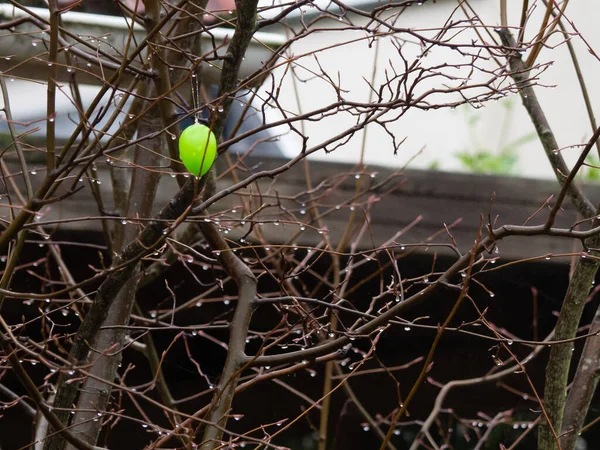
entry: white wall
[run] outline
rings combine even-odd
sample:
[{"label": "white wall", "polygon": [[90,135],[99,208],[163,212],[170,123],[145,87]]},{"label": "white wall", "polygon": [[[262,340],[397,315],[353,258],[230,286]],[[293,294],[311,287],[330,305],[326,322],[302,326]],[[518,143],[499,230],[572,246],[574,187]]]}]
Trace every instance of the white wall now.
[{"label": "white wall", "polygon": [[[399,140],[407,138],[395,157],[389,136],[376,125],[369,126],[364,151],[364,163],[371,165],[402,166],[419,154],[409,165],[414,168],[427,168],[436,160],[444,170],[462,170],[454,153],[466,150],[474,151],[473,135],[491,151],[496,151],[497,147],[534,132],[533,127],[517,96],[512,96],[513,110],[506,116],[505,101],[491,102],[476,111],[467,106],[433,111],[411,110],[389,127]],[[284,76],[280,97],[281,104],[291,112],[305,112],[326,106],[336,100],[335,90],[326,82],[311,75],[306,69],[318,72],[315,55],[325,71],[336,80],[339,75],[346,99],[368,102],[369,88],[363,79],[371,79],[374,63],[377,62],[376,85],[382,81],[391,61],[397,71],[401,71],[403,63],[389,37],[380,38],[379,51],[374,44],[370,49],[366,40],[318,51],[344,41],[365,37],[363,31],[337,31],[325,31],[313,34],[295,43],[290,54],[298,55],[311,53],[294,63],[299,77],[308,81],[294,83],[289,71],[285,72],[283,66],[275,72],[279,78]],[[536,91],[561,146],[565,147],[584,143],[591,134],[591,128],[566,46],[562,45],[553,49],[543,49],[538,63],[554,62],[552,66],[540,74],[538,83],[549,87],[538,87]],[[412,6],[397,22],[398,27],[431,28],[442,26],[457,6],[457,2],[439,0],[436,5],[430,2],[420,7]],[[570,2],[567,15],[590,45],[600,53],[600,35],[597,31],[597,15],[590,11],[600,12],[598,5],[585,2]],[[535,139],[519,147],[518,175],[545,178],[554,176],[539,143]],[[347,114],[339,114],[314,122],[306,121],[303,125],[313,145],[331,137],[355,123],[355,118]],[[600,97],[600,88],[595,81],[600,75],[600,65],[597,59],[589,52],[580,38],[575,36],[573,40],[593,101]],[[361,132],[343,147],[330,154],[318,153],[312,158],[333,161],[358,162],[363,149]],[[492,27],[499,25],[498,0],[480,0],[472,3],[484,22]],[[420,62],[427,66],[444,62],[467,63],[468,59],[451,50],[436,48]],[[544,6],[539,2],[531,2],[536,9],[529,21],[528,37],[537,32]],[[522,2],[509,2],[509,23],[517,26]],[[290,155],[300,150],[300,140],[290,133],[283,140]],[[419,52],[417,46],[407,44],[402,48],[410,64]],[[453,42],[469,42],[477,37],[471,29],[454,38]],[[439,79],[421,86],[416,90],[420,92],[442,85]],[[570,149],[562,153],[571,162],[577,157],[577,150]],[[467,116],[478,116],[479,121],[473,129],[467,125]],[[481,72],[473,77],[471,83],[488,79],[491,75]],[[320,27],[344,26],[339,21],[320,22]],[[452,16],[455,21],[466,18],[459,10]],[[562,36],[556,36],[548,42],[552,45],[561,42]],[[490,61],[485,67],[492,69],[498,67]],[[361,19],[352,18],[357,24]],[[509,121],[503,126],[506,117]]]}]

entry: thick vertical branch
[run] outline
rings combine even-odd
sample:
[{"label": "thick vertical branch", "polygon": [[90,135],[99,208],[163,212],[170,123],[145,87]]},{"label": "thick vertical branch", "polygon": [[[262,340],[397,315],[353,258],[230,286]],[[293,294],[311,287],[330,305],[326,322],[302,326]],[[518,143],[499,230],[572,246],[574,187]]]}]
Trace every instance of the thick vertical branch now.
[{"label": "thick vertical branch", "polygon": [[[558,150],[558,145],[533,88],[527,81],[529,72],[518,53],[514,52],[508,58],[513,78],[519,90],[523,103],[534,125],[544,149],[560,183],[581,215],[586,218],[595,216],[596,210],[581,190],[576,187],[571,181],[573,177]],[[566,398],[566,391],[573,347],[572,341],[552,346],[546,372],[544,395],[544,406],[550,423],[541,421],[538,442],[538,450],[553,450],[558,448],[559,443],[554,430],[561,430]],[[570,340],[575,337],[585,303],[599,267],[597,260],[582,256],[576,262],[555,330],[555,340]],[[504,45],[511,49],[515,49],[516,44],[508,29],[502,29],[499,33]],[[597,248],[600,241],[597,237],[592,237],[588,243],[590,247]]]},{"label": "thick vertical branch", "polygon": [[[238,299],[236,309],[230,327],[230,337],[227,357],[217,389],[211,403],[209,422],[216,425],[206,425],[201,448],[205,450],[213,450],[219,447],[233,399],[245,357],[245,342],[253,310],[253,303],[256,296],[256,278],[244,262],[231,252],[227,243],[213,223],[202,223],[201,229],[213,249],[221,251],[220,260],[228,274],[234,279],[238,287]],[[227,52],[223,65],[218,94],[222,96],[232,91],[237,83],[238,72],[246,51],[256,27],[257,9],[257,0],[236,0],[237,14],[236,28]],[[232,102],[231,98],[226,97],[222,104],[222,111],[215,109],[216,117],[213,122],[213,130],[220,135]]]},{"label": "thick vertical branch", "polygon": [[209,421],[218,426],[208,425],[204,431],[202,450],[211,450],[221,447],[220,440],[223,434],[223,428],[226,424],[245,356],[245,343],[254,305],[257,281],[250,269],[235,255],[231,252],[225,240],[216,227],[202,224],[201,228],[212,248],[221,250],[220,260],[227,272],[235,281],[238,287],[238,298],[234,316],[229,327],[230,334],[227,358],[220,379],[218,387],[212,400]]},{"label": "thick vertical branch", "polygon": [[[508,59],[511,71],[510,76],[514,79],[516,86],[519,90],[523,104],[531,119],[549,162],[554,170],[555,175],[561,187],[565,184],[566,176],[570,171],[559,150],[559,146],[544,112],[537,98],[535,91],[528,78],[530,71],[525,65],[516,49],[515,40],[507,29],[502,29],[498,31],[502,41],[507,48],[515,51],[508,55]],[[575,184],[571,183],[567,188],[567,193],[572,203],[581,215],[586,218],[594,216],[596,209],[591,202]]]},{"label": "thick vertical branch", "polygon": [[[570,340],[575,337],[585,304],[585,300],[590,290],[598,268],[598,262],[589,258],[579,258],[574,268],[572,277],[565,297],[555,331],[555,340]],[[548,416],[555,430],[561,430],[566,398],[566,390],[573,351],[573,342],[568,342],[552,346],[546,370],[546,376],[544,394],[544,404]],[[558,444],[553,432],[546,422],[541,421],[538,444],[540,450],[558,449]],[[598,245],[598,239],[594,238],[594,245]]]},{"label": "thick vertical branch", "polygon": [[568,395],[564,409],[564,414],[562,427],[561,446],[562,450],[574,450],[579,433],[582,428],[600,377],[600,335],[591,333],[600,333],[600,306],[597,310],[591,326],[590,333],[592,335],[587,338],[570,391]]},{"label": "thick vertical branch", "polygon": [[[87,443],[95,444],[102,427],[102,420],[93,420],[97,413],[101,414],[106,410],[112,389],[104,380],[113,381],[122,357],[120,350],[125,346],[126,330],[120,326],[128,325],[135,299],[139,277],[138,264],[133,271],[111,306],[107,317],[102,324],[104,328],[98,334],[92,345],[95,350],[102,353],[91,353],[90,358],[90,375],[83,384],[77,405],[77,410],[72,423],[80,425],[74,428]],[[158,166],[164,146],[164,136],[160,135],[150,140],[144,141],[144,145],[137,145],[135,149],[134,166],[126,213],[127,217],[150,217],[160,176],[158,172],[150,169]],[[147,136],[161,128],[162,123],[158,109],[155,105],[139,121],[138,136]],[[115,244],[118,248],[136,238],[136,225],[126,225],[120,229],[119,238]],[[75,450],[73,446],[68,446],[68,450]]]},{"label": "thick vertical branch", "polygon": [[[190,179],[160,212],[156,217],[157,221],[150,221],[132,242],[127,245],[113,263],[113,268],[120,268],[111,273],[100,286],[90,309],[74,337],[69,356],[74,367],[85,363],[89,350],[89,343],[93,342],[101,325],[107,317],[110,308],[117,295],[134,273],[136,264],[141,258],[150,253],[165,240],[165,236],[162,232],[170,226],[169,221],[180,220],[186,215],[198,189],[202,183],[196,184],[194,180]],[[67,423],[69,415],[68,410],[62,410],[57,408],[71,408],[77,394],[78,383],[67,383],[70,376],[67,372],[63,372],[59,378],[55,405],[57,409],[56,415],[60,418],[63,423]]]}]

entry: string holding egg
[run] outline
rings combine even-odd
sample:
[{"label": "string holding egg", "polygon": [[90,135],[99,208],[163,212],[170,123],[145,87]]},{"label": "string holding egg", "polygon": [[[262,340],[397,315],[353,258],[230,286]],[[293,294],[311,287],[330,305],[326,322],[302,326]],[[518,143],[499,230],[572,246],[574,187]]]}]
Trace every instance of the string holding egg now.
[{"label": "string holding egg", "polygon": [[179,141],[179,156],[184,165],[189,172],[198,177],[202,177],[209,171],[213,164],[217,153],[217,142],[214,134],[209,127],[203,124],[196,122],[185,129],[181,134]]},{"label": "string holding egg", "polygon": [[191,83],[192,105],[195,111],[193,115],[195,123],[185,128],[181,134],[179,140],[179,157],[188,171],[197,177],[202,177],[209,171],[213,164],[217,155],[217,141],[215,135],[209,127],[200,121],[200,94],[199,77],[193,72],[190,79]]}]

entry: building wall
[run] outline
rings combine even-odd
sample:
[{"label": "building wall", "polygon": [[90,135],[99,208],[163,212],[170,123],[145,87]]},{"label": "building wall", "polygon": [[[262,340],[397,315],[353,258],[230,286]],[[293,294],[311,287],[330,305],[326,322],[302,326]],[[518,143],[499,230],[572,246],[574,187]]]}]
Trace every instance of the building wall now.
[{"label": "building wall", "polygon": [[[312,158],[331,161],[359,162],[362,154],[366,164],[403,167],[408,162],[412,168],[426,168],[434,164],[445,170],[464,170],[456,156],[457,152],[484,149],[493,153],[514,141],[529,137],[530,141],[512,146],[519,159],[513,174],[532,177],[551,178],[553,174],[540,145],[533,135],[534,129],[517,95],[488,103],[478,110],[468,106],[426,111],[412,109],[388,127],[399,140],[407,138],[396,156],[389,136],[377,125],[368,126],[366,140],[361,132],[343,147],[330,154],[318,153]],[[294,44],[289,55],[306,55],[293,62],[299,80],[295,81],[283,64],[275,73],[282,81],[280,99],[283,106],[291,112],[305,112],[326,106],[336,100],[336,91],[325,81],[313,75],[320,71],[315,58],[334,80],[339,76],[345,99],[368,102],[370,89],[364,79],[371,80],[375,64],[375,86],[385,79],[385,72],[391,73],[390,64],[402,72],[403,63],[389,36],[382,37],[370,47],[363,31],[318,31]],[[539,74],[537,93],[562,148],[585,143],[592,133],[578,83],[565,45],[542,50],[538,63],[553,63]],[[439,0],[408,8],[396,23],[398,27],[427,28],[441,27],[454,10],[453,21],[466,19],[455,2]],[[315,121],[301,124],[309,138],[309,146],[322,142],[355,123],[356,117],[341,113]],[[599,8],[583,2],[572,2],[567,9],[567,19],[573,21],[589,45],[600,52],[600,36],[597,32],[597,22],[590,10]],[[581,37],[572,37],[593,101],[600,97],[600,89],[595,81],[600,74],[598,58],[590,53]],[[469,60],[454,50],[434,48],[420,63],[427,66],[448,62],[464,65]],[[481,0],[472,3],[482,20],[492,28],[499,24],[499,1]],[[528,38],[536,33],[543,14],[543,4],[531,1],[534,11],[529,21]],[[300,139],[291,133],[282,139],[286,144],[287,155],[296,154],[300,148]],[[408,62],[412,63],[420,52],[419,45],[406,43],[402,49]],[[509,2],[509,23],[518,24],[522,2]],[[472,30],[466,30],[453,38],[453,42],[467,43],[478,38]],[[318,22],[321,28],[348,26],[340,21]],[[440,86],[442,79],[418,86],[417,92]],[[574,161],[579,153],[575,148],[562,152],[568,161]],[[471,82],[488,80],[490,75],[481,71],[472,77]],[[564,40],[556,34],[549,42],[552,47]],[[497,66],[491,60],[482,67],[494,70]],[[463,70],[446,70],[450,74],[465,74]],[[361,24],[364,20],[349,16],[354,23]],[[437,97],[442,103],[456,98]],[[336,45],[349,40],[357,41],[340,46]],[[278,115],[272,110],[272,119]],[[398,34],[398,38],[409,38]]]}]

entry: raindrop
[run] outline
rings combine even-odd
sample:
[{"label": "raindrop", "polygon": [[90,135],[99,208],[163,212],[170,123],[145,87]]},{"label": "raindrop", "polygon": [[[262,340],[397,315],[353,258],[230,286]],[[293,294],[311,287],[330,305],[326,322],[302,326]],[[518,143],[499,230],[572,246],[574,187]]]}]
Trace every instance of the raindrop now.
[{"label": "raindrop", "polygon": [[215,251],[215,256],[218,256],[222,253],[220,251]]},{"label": "raindrop", "polygon": [[37,171],[33,170],[30,172],[32,173],[30,174],[35,176],[37,173]]},{"label": "raindrop", "polygon": [[306,214],[306,210],[305,209],[301,209],[300,212],[301,215],[305,215]]},{"label": "raindrop", "polygon": [[367,425],[363,426],[363,431],[365,431],[365,432],[370,430],[369,426],[365,426]]},{"label": "raindrop", "polygon": [[32,46],[35,47],[38,45],[37,42],[32,42]]},{"label": "raindrop", "polygon": [[355,179],[360,179],[361,175],[359,174],[355,174]]},{"label": "raindrop", "polygon": [[223,304],[226,306],[230,304],[230,300],[226,299],[224,301],[223,299]]},{"label": "raindrop", "polygon": [[199,301],[198,302],[197,301],[195,305],[196,307],[200,307],[204,304],[200,301]]},{"label": "raindrop", "polygon": [[121,219],[121,224],[124,225],[128,224],[127,223],[127,222],[124,218],[122,221]]},{"label": "raindrop", "polygon": [[218,112],[222,113],[224,110],[223,106],[221,105],[219,105],[217,109]]},{"label": "raindrop", "polygon": [[407,326],[403,328],[405,329],[404,330],[408,332],[409,331],[412,329],[408,326]]}]

